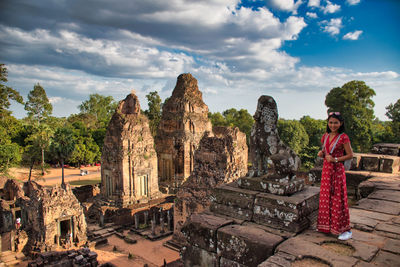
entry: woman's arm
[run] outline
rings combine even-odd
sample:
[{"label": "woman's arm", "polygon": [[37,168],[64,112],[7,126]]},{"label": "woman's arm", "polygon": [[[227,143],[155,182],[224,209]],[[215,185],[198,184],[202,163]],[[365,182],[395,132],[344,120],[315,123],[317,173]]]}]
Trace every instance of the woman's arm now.
[{"label": "woman's arm", "polygon": [[[343,144],[346,155],[340,156],[342,157],[337,157],[337,161],[340,162],[348,160],[353,158],[353,153],[350,142]],[[326,155],[325,159],[329,162],[336,162],[336,158],[335,158],[330,155]]]}]

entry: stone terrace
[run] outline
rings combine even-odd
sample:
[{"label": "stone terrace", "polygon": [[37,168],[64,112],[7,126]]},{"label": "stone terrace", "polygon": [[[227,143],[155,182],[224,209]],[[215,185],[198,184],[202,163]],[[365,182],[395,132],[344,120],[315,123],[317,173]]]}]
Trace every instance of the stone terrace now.
[{"label": "stone terrace", "polygon": [[274,255],[258,266],[261,267],[302,266],[336,266],[340,267],[345,266],[367,267],[378,266],[400,266],[400,176],[395,177],[374,177],[359,185],[359,194],[362,196],[369,195],[362,199],[354,206],[350,208],[350,214],[353,236],[352,240],[344,241],[338,241],[336,237],[323,234],[310,229],[295,237],[288,239],[280,244],[276,249]]}]

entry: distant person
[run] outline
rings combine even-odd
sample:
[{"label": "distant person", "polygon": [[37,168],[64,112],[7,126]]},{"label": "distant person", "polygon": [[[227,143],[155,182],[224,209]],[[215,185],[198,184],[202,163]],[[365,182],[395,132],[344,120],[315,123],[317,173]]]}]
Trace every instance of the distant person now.
[{"label": "distant person", "polygon": [[317,230],[321,232],[337,235],[339,240],[347,240],[353,237],[350,227],[350,221],[347,194],[345,168],[343,162],[353,157],[353,153],[348,135],[344,133],[345,127],[343,118],[339,112],[330,112],[328,116],[326,132],[321,139],[322,149],[318,152],[318,156],[324,159],[322,172],[320,189],[319,210],[317,226]]},{"label": "distant person", "polygon": [[17,217],[19,218],[16,218],[15,226],[17,230],[19,230],[21,226],[21,218]]}]

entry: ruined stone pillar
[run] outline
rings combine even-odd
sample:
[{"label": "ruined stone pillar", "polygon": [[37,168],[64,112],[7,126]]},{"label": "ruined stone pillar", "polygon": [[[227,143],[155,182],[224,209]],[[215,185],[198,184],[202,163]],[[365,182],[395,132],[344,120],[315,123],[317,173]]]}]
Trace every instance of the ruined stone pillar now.
[{"label": "ruined stone pillar", "polygon": [[155,234],[155,220],[151,220],[151,232],[154,237]]},{"label": "ruined stone pillar", "polygon": [[167,213],[167,227],[168,231],[171,231],[171,217],[170,210],[168,210]]},{"label": "ruined stone pillar", "polygon": [[134,214],[135,226],[136,231],[139,227],[139,214],[137,213]]},{"label": "ruined stone pillar", "polygon": [[102,213],[100,213],[99,222],[99,226],[102,227],[104,226],[104,214]]},{"label": "ruined stone pillar", "polygon": [[145,211],[144,214],[144,223],[147,227],[148,223],[148,211]]},{"label": "ruined stone pillar", "polygon": [[163,233],[165,233],[164,226],[164,217],[162,213],[160,215],[160,225],[161,229],[160,231],[161,235]]}]

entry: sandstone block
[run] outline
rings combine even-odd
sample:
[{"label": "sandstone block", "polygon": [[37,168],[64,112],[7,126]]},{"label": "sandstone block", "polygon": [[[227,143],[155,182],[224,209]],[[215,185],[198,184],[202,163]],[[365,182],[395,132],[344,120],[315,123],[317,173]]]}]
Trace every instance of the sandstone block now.
[{"label": "sandstone block", "polygon": [[291,180],[289,177],[285,176],[280,177],[276,176],[276,177],[243,177],[238,180],[238,185],[242,188],[261,192],[265,192],[280,195],[290,195],[299,191],[304,188],[304,179],[295,179]]},{"label": "sandstone block", "polygon": [[355,208],[367,210],[374,211],[381,213],[383,213],[393,215],[399,215],[400,213],[400,205],[397,203],[389,201],[373,199],[366,198],[368,199],[362,199],[353,207]]},{"label": "sandstone block", "polygon": [[185,237],[187,242],[193,246],[201,248],[210,252],[216,252],[217,246],[216,247],[217,241],[217,230],[222,227],[226,225],[230,224],[234,221],[207,214],[202,213],[200,214],[194,214],[190,217],[190,221],[187,222],[181,230]]},{"label": "sandstone block", "polygon": [[364,170],[378,172],[379,170],[379,156],[375,156],[371,154],[372,155],[366,156],[362,156],[362,169]]},{"label": "sandstone block", "polygon": [[251,210],[253,209],[254,199],[257,193],[257,192],[252,191],[225,185],[217,186],[213,191],[212,202],[236,207],[243,209],[247,209]]},{"label": "sandstone block", "polygon": [[211,203],[210,210],[211,211],[216,214],[222,215],[231,216],[236,219],[245,220],[251,220],[253,215],[253,210],[251,209],[243,209],[239,207],[226,205],[217,203]]},{"label": "sandstone block", "polygon": [[400,157],[394,156],[381,156],[380,161],[380,166],[379,168],[381,172],[390,173],[397,173],[399,172],[400,162]]},{"label": "sandstone block", "polygon": [[217,237],[217,252],[220,256],[247,266],[256,266],[272,255],[276,246],[283,241],[282,237],[264,231],[258,228],[238,225],[228,225],[218,230]]},{"label": "sandstone block", "polygon": [[216,253],[213,253],[203,249],[193,246],[188,246],[183,248],[182,253],[182,259],[185,267],[201,266],[218,267],[218,257]]}]

